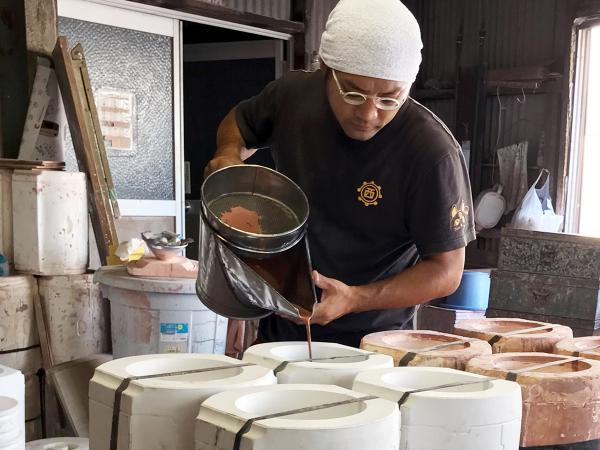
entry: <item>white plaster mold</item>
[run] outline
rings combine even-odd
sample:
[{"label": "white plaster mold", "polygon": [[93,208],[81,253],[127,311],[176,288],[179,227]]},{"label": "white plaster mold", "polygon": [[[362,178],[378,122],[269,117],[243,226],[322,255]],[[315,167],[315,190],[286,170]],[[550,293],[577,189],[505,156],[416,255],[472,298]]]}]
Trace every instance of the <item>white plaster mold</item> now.
[{"label": "white plaster mold", "polygon": [[[415,390],[426,390],[422,392],[410,393],[404,400],[400,408],[402,419],[400,442],[400,450],[518,450],[521,424],[521,392],[519,384],[503,380],[487,381],[487,377],[472,374],[446,368],[420,367],[397,367],[395,368],[370,371],[358,375],[354,383],[353,390],[397,402],[403,398],[405,394]],[[427,390],[439,386],[460,384],[448,388]]]},{"label": "white plaster mold", "polygon": [[[248,348],[244,353],[243,360],[264,366],[270,369],[277,369],[276,376],[280,384],[330,384],[350,389],[357,374],[366,370],[394,367],[392,357],[380,354],[376,354],[351,347],[333,343],[317,342],[312,342],[313,361],[309,361],[307,342],[300,341],[290,341],[259,344]],[[281,365],[287,360],[287,364]]]},{"label": "white plaster mold", "polygon": [[[255,421],[241,439],[240,450],[297,450],[301,449],[322,450],[342,449],[347,450],[394,450],[398,448],[400,418],[397,404],[383,399],[376,398],[369,400],[345,404],[329,408]],[[294,384],[250,388],[218,394],[208,399],[202,404],[196,423],[196,450],[230,450],[234,448],[235,436],[247,420],[266,415],[355,399],[365,395],[335,386]]]},{"label": "white plaster mold", "polygon": [[189,450],[194,448],[193,437],[194,422],[202,401],[219,392],[251,386],[270,385],[275,384],[276,380],[271,370],[255,365],[234,367],[242,362],[226,356],[202,354],[161,354],[123,358],[106,363],[98,367],[90,384],[90,449],[95,450],[109,450],[115,392],[124,379],[131,377],[178,372],[225,366],[233,366],[228,369],[136,380],[132,380],[122,395],[120,407],[117,446],[118,450],[162,450],[166,448]]}]

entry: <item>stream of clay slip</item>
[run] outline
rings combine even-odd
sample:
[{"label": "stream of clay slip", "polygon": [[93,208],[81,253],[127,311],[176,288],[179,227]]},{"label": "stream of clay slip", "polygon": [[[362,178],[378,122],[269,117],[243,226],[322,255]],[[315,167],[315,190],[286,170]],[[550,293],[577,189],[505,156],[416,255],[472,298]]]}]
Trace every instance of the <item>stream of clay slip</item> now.
[{"label": "stream of clay slip", "polygon": [[312,349],[312,340],[310,324],[312,314],[308,311],[303,308],[299,307],[298,308],[301,320],[304,322],[306,329],[307,339],[308,351],[309,355],[309,359],[311,362],[313,358]]}]

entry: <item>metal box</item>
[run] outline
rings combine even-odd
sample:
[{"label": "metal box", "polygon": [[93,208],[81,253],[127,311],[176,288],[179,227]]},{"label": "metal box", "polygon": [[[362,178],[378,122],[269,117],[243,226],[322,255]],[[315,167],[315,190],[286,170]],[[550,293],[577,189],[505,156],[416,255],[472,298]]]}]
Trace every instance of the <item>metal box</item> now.
[{"label": "metal box", "polygon": [[504,228],[501,233],[499,254],[498,269],[503,270],[558,276],[590,279],[598,281],[600,277],[600,238],[595,238],[577,235],[567,234],[538,232]]}]

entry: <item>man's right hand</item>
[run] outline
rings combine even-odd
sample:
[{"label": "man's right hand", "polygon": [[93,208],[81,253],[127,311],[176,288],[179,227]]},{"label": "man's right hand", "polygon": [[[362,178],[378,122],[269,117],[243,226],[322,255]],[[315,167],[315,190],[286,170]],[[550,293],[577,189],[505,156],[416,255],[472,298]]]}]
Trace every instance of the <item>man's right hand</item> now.
[{"label": "man's right hand", "polygon": [[218,156],[211,160],[210,160],[204,170],[204,176],[205,178],[212,173],[220,169],[231,166],[236,165],[240,165],[244,163],[240,157],[230,156]]}]

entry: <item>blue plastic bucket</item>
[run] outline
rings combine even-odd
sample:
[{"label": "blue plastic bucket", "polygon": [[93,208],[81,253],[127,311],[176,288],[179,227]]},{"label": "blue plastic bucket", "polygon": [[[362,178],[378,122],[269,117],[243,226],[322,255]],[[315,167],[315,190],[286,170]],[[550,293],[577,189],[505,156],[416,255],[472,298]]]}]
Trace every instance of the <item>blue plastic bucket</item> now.
[{"label": "blue plastic bucket", "polygon": [[441,305],[456,309],[483,311],[487,309],[488,305],[490,286],[490,272],[485,270],[469,270],[464,272],[458,289],[446,299]]}]

